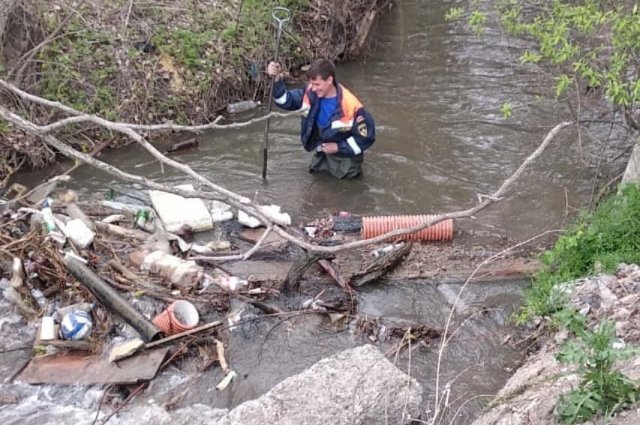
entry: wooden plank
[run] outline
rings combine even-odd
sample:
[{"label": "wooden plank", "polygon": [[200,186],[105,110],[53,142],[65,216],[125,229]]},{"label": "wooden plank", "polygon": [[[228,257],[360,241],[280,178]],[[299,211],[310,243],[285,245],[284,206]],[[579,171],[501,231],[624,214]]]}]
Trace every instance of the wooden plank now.
[{"label": "wooden plank", "polygon": [[292,261],[271,261],[247,260],[227,263],[223,266],[225,271],[232,275],[246,278],[251,282],[281,282],[285,279],[292,264]]},{"label": "wooden plank", "polygon": [[153,379],[156,375],[170,348],[166,347],[158,349],[145,351],[116,363],[109,363],[107,359],[96,356],[89,356],[67,355],[52,357],[35,357],[19,376],[20,380],[29,384],[65,384],[69,385],[80,384],[132,384]]},{"label": "wooden plank", "polygon": [[[276,251],[279,251],[288,245],[288,241],[283,238],[279,235],[273,232],[270,232],[262,243],[261,248],[263,250],[268,249]],[[255,229],[248,229],[244,230],[237,235],[241,240],[252,243],[257,243],[267,229],[261,228],[257,228]]]}]

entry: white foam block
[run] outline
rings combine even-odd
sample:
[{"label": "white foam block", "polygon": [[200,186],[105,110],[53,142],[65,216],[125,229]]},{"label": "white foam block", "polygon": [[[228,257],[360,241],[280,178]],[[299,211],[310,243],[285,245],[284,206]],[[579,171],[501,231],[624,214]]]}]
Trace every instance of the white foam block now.
[{"label": "white foam block", "polygon": [[[190,227],[192,231],[196,232],[209,230],[213,228],[213,223],[211,215],[203,200],[198,198],[184,198],[178,195],[161,191],[150,190],[149,193],[151,200],[153,206],[168,232],[176,232],[186,225]],[[193,190],[193,186],[190,184],[178,186],[176,188]]]}]

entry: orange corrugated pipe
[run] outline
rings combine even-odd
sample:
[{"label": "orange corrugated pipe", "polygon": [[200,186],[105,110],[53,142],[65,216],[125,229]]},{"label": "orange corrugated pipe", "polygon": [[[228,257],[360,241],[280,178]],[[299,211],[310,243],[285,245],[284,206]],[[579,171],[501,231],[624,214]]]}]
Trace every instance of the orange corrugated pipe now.
[{"label": "orange corrugated pipe", "polygon": [[[397,229],[410,228],[437,217],[437,215],[400,215],[396,216],[385,216],[363,217],[361,234],[363,239],[369,239]],[[402,236],[399,238],[405,240],[424,241],[445,241],[452,240],[453,236],[453,219],[447,219],[415,233]]]}]

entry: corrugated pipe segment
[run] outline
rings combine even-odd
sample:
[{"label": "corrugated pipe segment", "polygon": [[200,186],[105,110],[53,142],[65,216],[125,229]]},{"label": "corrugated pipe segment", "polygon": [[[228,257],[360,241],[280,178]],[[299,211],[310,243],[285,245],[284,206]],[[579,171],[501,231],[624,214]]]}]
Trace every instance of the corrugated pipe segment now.
[{"label": "corrugated pipe segment", "polygon": [[[397,216],[385,216],[363,217],[361,235],[363,239],[369,239],[397,229],[404,229],[413,227],[437,217],[437,215],[399,215]],[[402,236],[399,238],[403,240],[424,241],[448,241],[453,239],[453,219],[447,219],[415,233]]]}]

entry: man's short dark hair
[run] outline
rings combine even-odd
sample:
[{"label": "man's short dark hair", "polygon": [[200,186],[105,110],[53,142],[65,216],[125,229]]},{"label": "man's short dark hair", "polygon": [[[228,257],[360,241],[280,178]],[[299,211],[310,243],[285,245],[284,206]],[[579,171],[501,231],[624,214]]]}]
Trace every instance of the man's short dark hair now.
[{"label": "man's short dark hair", "polygon": [[309,79],[313,79],[319,76],[325,81],[330,75],[335,81],[335,71],[336,73],[335,65],[330,61],[326,59],[316,59],[310,66],[306,74]]}]

